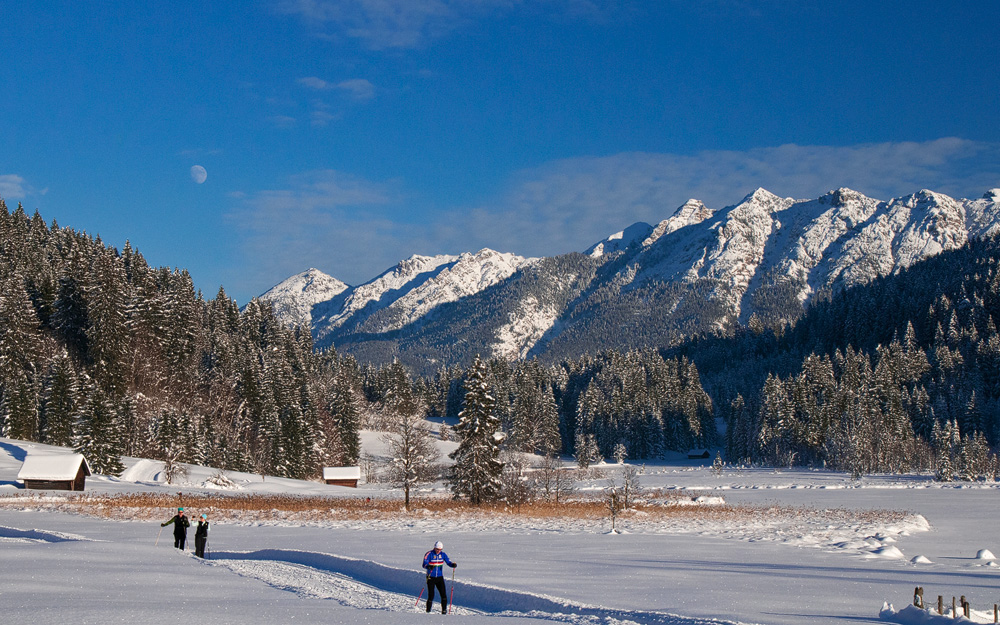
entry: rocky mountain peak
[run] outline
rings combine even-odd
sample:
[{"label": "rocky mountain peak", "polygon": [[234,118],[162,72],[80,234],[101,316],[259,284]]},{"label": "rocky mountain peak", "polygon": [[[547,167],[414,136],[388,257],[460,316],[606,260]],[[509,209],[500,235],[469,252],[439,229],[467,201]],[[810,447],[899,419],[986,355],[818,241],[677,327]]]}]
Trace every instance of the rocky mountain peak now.
[{"label": "rocky mountain peak", "polygon": [[304,327],[312,327],[311,309],[315,304],[332,299],[349,288],[347,284],[315,268],[311,268],[283,281],[263,294],[260,299],[272,301],[279,317],[288,324]]}]

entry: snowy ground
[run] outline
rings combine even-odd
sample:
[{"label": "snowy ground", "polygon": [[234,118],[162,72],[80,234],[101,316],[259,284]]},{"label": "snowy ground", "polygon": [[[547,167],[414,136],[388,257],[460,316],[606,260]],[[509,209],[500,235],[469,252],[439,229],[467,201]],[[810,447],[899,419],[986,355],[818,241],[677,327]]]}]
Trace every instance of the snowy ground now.
[{"label": "snowy ground", "polygon": [[[620,534],[611,534],[608,521],[454,518],[418,513],[374,521],[324,520],[302,524],[266,519],[214,523],[206,561],[174,549],[167,529],[155,545],[160,527],[155,521],[109,521],[59,510],[65,496],[52,492],[32,496],[17,487],[15,476],[25,455],[45,447],[0,438],[0,592],[5,622],[59,623],[164,623],[198,619],[204,623],[401,623],[444,618],[414,607],[424,583],[419,560],[438,538],[455,562],[454,613],[470,623],[666,624],[753,623],[773,625],[935,622],[931,615],[902,610],[912,599],[914,587],[923,585],[928,604],[966,595],[977,622],[993,622],[993,604],[1000,601],[1000,569],[984,550],[1000,553],[997,531],[998,485],[941,486],[924,477],[875,477],[853,482],[845,475],[819,471],[742,470],[719,474],[686,461],[643,467],[642,487],[680,490],[703,497],[701,505],[734,504],[779,511],[727,521],[709,514],[705,520],[661,521],[632,515],[619,519]],[[123,478],[88,477],[87,492],[217,492],[208,481],[215,471],[193,466],[184,485],[163,485],[160,463],[130,459]],[[290,493],[385,498],[399,495],[383,486],[352,489],[230,472],[237,493]],[[604,479],[580,484],[582,492],[601,489]],[[889,510],[896,514],[869,514],[873,510]],[[882,612],[884,601],[897,608]],[[366,450],[377,442],[367,437]]]}]

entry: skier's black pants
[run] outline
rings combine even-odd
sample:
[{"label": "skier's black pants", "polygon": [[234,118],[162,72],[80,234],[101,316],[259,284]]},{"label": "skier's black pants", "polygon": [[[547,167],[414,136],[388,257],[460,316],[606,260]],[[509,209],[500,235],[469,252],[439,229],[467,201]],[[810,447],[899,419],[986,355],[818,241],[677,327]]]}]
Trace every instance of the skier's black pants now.
[{"label": "skier's black pants", "polygon": [[205,549],[207,541],[207,537],[195,535],[195,552],[196,556],[203,558],[205,557]]},{"label": "skier's black pants", "polygon": [[186,534],[174,534],[175,542],[175,547],[182,550],[184,549],[186,540]]},{"label": "skier's black pants", "polygon": [[445,583],[443,576],[439,577],[433,577],[427,576],[428,597],[426,605],[426,611],[431,612],[435,589],[436,587],[440,595],[440,600],[442,608],[442,613],[447,613],[447,597]]}]

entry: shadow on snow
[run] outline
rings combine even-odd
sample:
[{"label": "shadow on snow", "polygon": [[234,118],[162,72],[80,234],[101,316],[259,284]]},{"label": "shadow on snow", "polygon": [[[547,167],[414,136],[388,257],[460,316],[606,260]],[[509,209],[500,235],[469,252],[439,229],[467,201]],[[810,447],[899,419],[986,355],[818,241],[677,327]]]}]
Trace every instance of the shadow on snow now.
[{"label": "shadow on snow", "polygon": [[[660,612],[619,610],[581,604],[541,595],[506,589],[459,580],[455,580],[454,587],[462,608],[489,615],[536,618],[543,620],[566,620],[564,616],[593,617],[602,621],[606,619],[624,619],[648,625],[718,625],[730,621],[683,617]],[[321,571],[345,576],[382,592],[412,596],[425,584],[424,572],[391,567],[371,561],[329,554],[294,550],[264,549],[250,552],[212,552],[212,561],[270,561],[298,565]]]}]

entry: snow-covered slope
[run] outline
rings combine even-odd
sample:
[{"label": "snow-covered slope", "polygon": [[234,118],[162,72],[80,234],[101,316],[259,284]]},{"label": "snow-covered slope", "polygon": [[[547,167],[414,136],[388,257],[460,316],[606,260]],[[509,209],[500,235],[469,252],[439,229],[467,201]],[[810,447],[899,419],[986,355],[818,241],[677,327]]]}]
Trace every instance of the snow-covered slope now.
[{"label": "snow-covered slope", "polygon": [[642,222],[637,222],[624,230],[611,235],[605,239],[590,247],[585,253],[590,256],[595,257],[599,257],[616,252],[623,251],[630,246],[649,237],[653,231],[653,226]]},{"label": "snow-covered slope", "polygon": [[499,253],[489,249],[484,249],[474,254],[464,253],[454,262],[442,267],[441,271],[422,284],[399,297],[389,307],[393,313],[371,329],[378,332],[383,332],[395,330],[415,321],[436,307],[482,291],[508,278],[517,270],[533,260],[510,254]]}]

